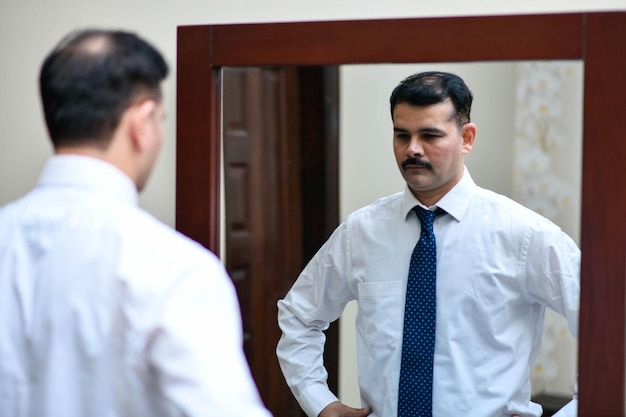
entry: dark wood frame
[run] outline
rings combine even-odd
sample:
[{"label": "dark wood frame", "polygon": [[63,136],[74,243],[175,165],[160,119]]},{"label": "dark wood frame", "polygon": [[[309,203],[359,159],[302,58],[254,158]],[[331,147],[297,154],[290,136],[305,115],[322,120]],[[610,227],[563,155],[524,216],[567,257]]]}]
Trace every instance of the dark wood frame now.
[{"label": "dark wood frame", "polygon": [[623,167],[626,156],[626,138],[621,135],[620,123],[626,119],[626,54],[622,48],[626,36],[626,12],[600,12],[547,15],[532,15],[288,23],[187,26],[178,29],[177,106],[177,167],[176,220],[178,229],[215,251],[219,251],[220,96],[219,67],[226,66],[302,65],[333,65],[353,63],[463,62],[472,61],[584,59],[583,164],[581,246],[582,252],[579,360],[579,417],[623,416],[625,408],[626,374],[625,368],[626,244],[626,197]]}]

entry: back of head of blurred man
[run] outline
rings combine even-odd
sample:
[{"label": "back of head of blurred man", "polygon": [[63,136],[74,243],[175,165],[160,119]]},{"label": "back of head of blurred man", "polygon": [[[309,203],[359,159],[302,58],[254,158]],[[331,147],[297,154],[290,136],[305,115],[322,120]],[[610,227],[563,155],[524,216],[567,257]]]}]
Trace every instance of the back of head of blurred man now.
[{"label": "back of head of blurred man", "polygon": [[160,222],[138,206],[138,192],[144,187],[159,153],[163,138],[163,107],[161,85],[169,70],[164,58],[154,47],[133,33],[105,30],[86,30],[69,34],[46,58],[40,72],[40,90],[47,127],[55,152],[44,168],[36,188],[21,198],[0,209],[0,415],[17,417],[152,416],[269,416],[255,387],[242,348],[241,317],[234,287],[218,259],[203,247]]},{"label": "back of head of blurred man", "polygon": [[162,139],[162,120],[164,116],[161,88],[161,83],[168,74],[168,66],[160,53],[149,44],[133,34],[121,32],[84,31],[72,35],[60,43],[44,62],[40,74],[40,90],[45,118],[49,134],[57,154],[76,154],[90,156],[106,161],[116,166],[134,182],[139,190],[143,188],[160,150]]}]

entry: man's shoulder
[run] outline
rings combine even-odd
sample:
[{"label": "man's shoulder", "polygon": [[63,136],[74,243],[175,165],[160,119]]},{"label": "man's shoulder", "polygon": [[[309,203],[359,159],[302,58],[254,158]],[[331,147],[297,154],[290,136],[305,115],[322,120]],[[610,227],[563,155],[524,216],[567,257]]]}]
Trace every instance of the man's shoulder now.
[{"label": "man's shoulder", "polygon": [[356,210],[349,214],[348,218],[354,220],[360,218],[374,216],[386,216],[392,213],[397,213],[397,210],[402,207],[402,204],[404,196],[404,192],[399,192],[397,193],[379,198],[371,203]]},{"label": "man's shoulder", "polygon": [[477,208],[479,212],[486,213],[491,212],[493,216],[501,218],[510,218],[512,224],[522,225],[537,228],[560,228],[549,219],[538,212],[526,206],[507,196],[484,188],[476,187],[475,202],[479,207]]},{"label": "man's shoulder", "polygon": [[214,279],[225,274],[221,261],[211,252],[200,244],[171,227],[143,209],[138,207],[130,210],[124,214],[124,220],[117,223],[113,232],[119,239],[119,255],[118,262],[124,278],[132,286],[152,291],[166,291],[174,283],[179,283],[197,276]]},{"label": "man's shoulder", "polygon": [[131,232],[135,235],[134,238],[146,245],[153,246],[155,250],[160,248],[169,251],[174,255],[186,258],[196,257],[201,259],[214,256],[211,252],[199,243],[168,225],[141,207],[128,213],[127,224],[123,227],[132,227]]}]

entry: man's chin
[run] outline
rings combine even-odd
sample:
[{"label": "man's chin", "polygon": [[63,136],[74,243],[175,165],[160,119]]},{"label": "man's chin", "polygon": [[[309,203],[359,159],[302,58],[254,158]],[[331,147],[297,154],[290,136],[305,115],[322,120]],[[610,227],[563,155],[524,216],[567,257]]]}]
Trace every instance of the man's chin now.
[{"label": "man's chin", "polygon": [[414,181],[412,182],[407,182],[408,185],[411,190],[415,192],[425,192],[431,190],[431,188],[429,184],[419,183]]},{"label": "man's chin", "polygon": [[432,180],[430,174],[423,171],[421,172],[407,173],[403,176],[406,182],[410,188],[418,191],[422,191],[429,188],[432,184]]}]

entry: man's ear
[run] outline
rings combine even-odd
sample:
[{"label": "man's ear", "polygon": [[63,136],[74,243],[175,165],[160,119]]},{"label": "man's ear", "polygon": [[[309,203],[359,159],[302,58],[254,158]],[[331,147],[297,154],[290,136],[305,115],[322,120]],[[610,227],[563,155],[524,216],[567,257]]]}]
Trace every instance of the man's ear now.
[{"label": "man's ear", "polygon": [[476,125],[473,123],[466,123],[462,128],[461,133],[463,144],[463,150],[464,154],[468,154],[471,150],[476,137],[477,129]]},{"label": "man's ear", "polygon": [[157,103],[153,100],[144,100],[133,105],[127,110],[130,112],[129,123],[129,131],[131,140],[134,147],[140,152],[144,150],[149,146],[153,130],[153,126]]}]

